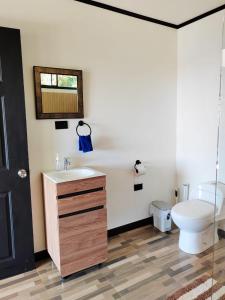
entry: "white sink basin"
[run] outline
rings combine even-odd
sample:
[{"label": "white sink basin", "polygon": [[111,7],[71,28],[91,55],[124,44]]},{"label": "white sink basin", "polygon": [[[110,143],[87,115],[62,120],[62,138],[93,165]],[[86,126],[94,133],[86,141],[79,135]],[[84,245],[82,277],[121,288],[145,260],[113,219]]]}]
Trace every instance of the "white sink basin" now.
[{"label": "white sink basin", "polygon": [[75,168],[73,169],[72,169],[60,171],[44,172],[43,174],[49,178],[49,179],[55,183],[60,183],[72,181],[77,180],[85,179],[94,177],[105,176],[105,174],[103,173],[90,168]]}]

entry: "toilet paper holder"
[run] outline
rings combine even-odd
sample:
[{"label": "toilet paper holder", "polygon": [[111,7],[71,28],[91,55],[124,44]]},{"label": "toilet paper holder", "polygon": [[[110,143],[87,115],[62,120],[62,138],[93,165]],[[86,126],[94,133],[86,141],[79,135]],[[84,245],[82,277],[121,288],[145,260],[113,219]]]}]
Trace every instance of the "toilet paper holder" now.
[{"label": "toilet paper holder", "polygon": [[136,160],[134,167],[135,170],[138,175],[138,171],[139,172],[136,166],[142,164],[140,160]]}]

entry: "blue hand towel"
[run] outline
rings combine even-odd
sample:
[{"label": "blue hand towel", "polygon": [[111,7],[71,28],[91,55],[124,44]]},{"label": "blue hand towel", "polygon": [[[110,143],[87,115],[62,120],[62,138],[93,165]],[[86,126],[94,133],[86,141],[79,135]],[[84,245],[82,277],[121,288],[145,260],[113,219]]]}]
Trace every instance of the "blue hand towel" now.
[{"label": "blue hand towel", "polygon": [[79,136],[79,151],[83,151],[84,153],[88,152],[93,151],[92,143],[91,139],[91,135],[87,135],[83,136]]}]

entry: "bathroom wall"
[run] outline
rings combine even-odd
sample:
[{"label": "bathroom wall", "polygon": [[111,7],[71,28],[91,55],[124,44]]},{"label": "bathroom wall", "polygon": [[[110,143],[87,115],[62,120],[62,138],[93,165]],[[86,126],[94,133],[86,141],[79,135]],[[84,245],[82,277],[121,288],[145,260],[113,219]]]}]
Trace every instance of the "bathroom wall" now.
[{"label": "bathroom wall", "polygon": [[[113,228],[145,218],[149,217],[149,202],[157,199],[171,201],[175,184],[176,120],[177,32],[171,29],[92,7],[69,0],[27,1],[1,0],[0,26],[21,28],[25,88],[26,108],[31,176],[31,185],[35,251],[45,250],[44,222],[41,177],[41,171],[54,169],[56,152],[62,157],[67,156],[72,158],[73,166],[89,166],[101,170],[107,174],[108,220],[108,229]],[[84,73],[84,101],[86,121],[92,126],[95,152],[81,155],[77,149],[77,138],[75,132],[77,120],[69,120],[69,130],[54,131],[54,121],[50,120],[41,121],[35,119],[35,110],[32,69],[33,65],[82,69]],[[131,169],[136,159],[144,161],[147,167],[147,174],[143,177],[144,191],[133,192],[134,177]]]},{"label": "bathroom wall", "polygon": [[[198,183],[211,180],[215,180],[216,170],[217,123],[218,114],[219,78],[221,54],[222,28],[223,12],[220,12],[185,27],[178,31],[178,82],[177,105],[177,174],[178,186],[187,183],[191,184],[191,193],[193,194]],[[225,181],[225,177],[222,176],[221,180]]]}]

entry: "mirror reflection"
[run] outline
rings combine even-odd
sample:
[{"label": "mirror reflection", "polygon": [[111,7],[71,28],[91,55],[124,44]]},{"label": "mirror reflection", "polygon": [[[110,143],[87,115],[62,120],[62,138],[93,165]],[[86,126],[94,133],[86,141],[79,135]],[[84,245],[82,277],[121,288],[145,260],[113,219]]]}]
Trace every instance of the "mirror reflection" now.
[{"label": "mirror reflection", "polygon": [[68,75],[56,74],[41,73],[41,82],[42,104],[42,109],[43,113],[63,113],[78,112],[78,106],[77,83],[77,76]]}]

